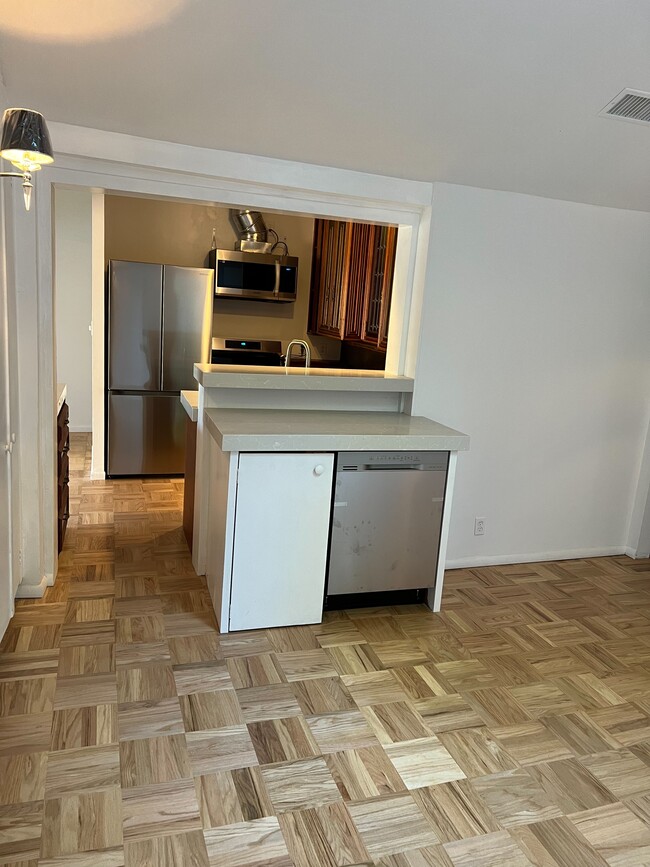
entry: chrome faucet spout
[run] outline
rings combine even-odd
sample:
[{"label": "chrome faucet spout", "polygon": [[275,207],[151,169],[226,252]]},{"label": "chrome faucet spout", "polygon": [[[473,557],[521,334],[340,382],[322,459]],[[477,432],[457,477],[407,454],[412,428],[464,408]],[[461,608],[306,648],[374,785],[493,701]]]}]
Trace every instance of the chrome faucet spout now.
[{"label": "chrome faucet spout", "polygon": [[311,353],[310,348],[307,342],[303,340],[295,339],[288,344],[285,359],[285,368],[290,368],[292,348],[295,345],[303,347],[303,352],[305,359],[305,367],[309,369],[311,360]]}]

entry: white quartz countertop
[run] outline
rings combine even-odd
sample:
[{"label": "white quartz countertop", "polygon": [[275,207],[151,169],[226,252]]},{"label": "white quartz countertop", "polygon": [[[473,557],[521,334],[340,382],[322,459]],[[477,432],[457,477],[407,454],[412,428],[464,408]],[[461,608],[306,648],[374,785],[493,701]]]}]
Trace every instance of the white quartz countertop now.
[{"label": "white quartz countertop", "polygon": [[194,364],[194,377],[202,387],[275,389],[296,390],[364,391],[409,393],[413,391],[414,380],[408,377],[376,371],[330,368],[290,368],[267,366],[224,365]]},{"label": "white quartz countertop", "polygon": [[180,395],[180,401],[191,421],[196,422],[198,421],[198,391],[192,390],[181,390]]},{"label": "white quartz countertop", "polygon": [[56,406],[56,415],[58,416],[62,406],[66,399],[67,395],[67,385],[62,383],[57,383],[56,398],[57,399]]},{"label": "white quartz countertop", "polygon": [[456,451],[469,449],[469,436],[424,417],[388,412],[297,410],[225,409],[205,410],[206,426],[222,451],[356,451],[389,450],[399,451],[422,450]]}]

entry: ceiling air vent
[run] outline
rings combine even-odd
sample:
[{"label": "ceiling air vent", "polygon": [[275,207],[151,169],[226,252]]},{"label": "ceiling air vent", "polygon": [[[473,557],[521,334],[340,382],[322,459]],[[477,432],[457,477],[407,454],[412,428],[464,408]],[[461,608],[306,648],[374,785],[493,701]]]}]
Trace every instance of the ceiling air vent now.
[{"label": "ceiling air vent", "polygon": [[650,123],[650,93],[629,89],[625,89],[614,98],[599,114],[602,116],[607,116],[637,122]]}]

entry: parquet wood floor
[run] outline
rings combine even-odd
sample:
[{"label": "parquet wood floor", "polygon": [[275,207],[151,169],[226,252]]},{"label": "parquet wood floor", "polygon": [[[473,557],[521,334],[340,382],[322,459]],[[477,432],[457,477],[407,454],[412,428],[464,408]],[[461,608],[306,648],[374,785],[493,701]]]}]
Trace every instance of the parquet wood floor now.
[{"label": "parquet wood floor", "polygon": [[619,557],[454,571],[447,574],[442,614],[416,606],[330,613],[320,625],[219,636],[204,582],[194,574],[181,527],[182,480],[88,481],[89,437],[73,435],[71,458],[71,518],[57,581],[42,600],[20,601],[0,648],[0,865],[19,867],[145,867],[150,864],[189,867],[460,867],[639,867],[650,864],[650,562]]}]

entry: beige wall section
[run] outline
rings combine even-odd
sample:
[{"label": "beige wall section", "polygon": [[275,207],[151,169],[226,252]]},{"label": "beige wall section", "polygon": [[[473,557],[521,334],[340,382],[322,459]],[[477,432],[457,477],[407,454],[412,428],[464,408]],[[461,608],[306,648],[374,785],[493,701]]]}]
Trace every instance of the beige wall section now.
[{"label": "beige wall section", "polygon": [[[236,236],[229,220],[229,208],[141,198],[106,195],[105,200],[105,217],[106,259],[119,259],[170,264],[203,268],[212,240],[212,232],[215,227],[217,247],[233,250]],[[299,258],[299,275],[298,296],[295,303],[276,304],[216,298],[212,335],[220,337],[238,337],[250,339],[278,339],[283,341],[283,350],[290,340],[296,338],[309,340],[315,358],[337,360],[340,354],[339,341],[307,335],[307,328],[314,222],[313,218],[283,214],[266,213],[265,220],[288,245],[290,254]]]}]

